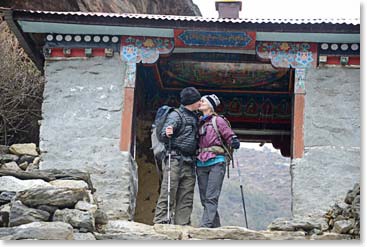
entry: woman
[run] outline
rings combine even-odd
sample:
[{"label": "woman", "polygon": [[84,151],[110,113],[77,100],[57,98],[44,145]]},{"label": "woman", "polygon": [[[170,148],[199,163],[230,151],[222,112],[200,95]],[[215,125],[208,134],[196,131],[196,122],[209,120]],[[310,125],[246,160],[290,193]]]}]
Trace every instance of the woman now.
[{"label": "woman", "polygon": [[[226,166],[226,162],[225,151],[221,143],[228,143],[233,149],[239,149],[240,143],[237,137],[229,126],[225,119],[216,114],[215,109],[220,103],[220,101],[216,95],[212,94],[213,95],[206,95],[201,98],[201,105],[199,109],[203,114],[200,121],[199,132],[199,153],[197,159],[197,168],[196,170],[201,202],[204,208],[203,215],[201,221],[200,227],[204,227],[211,228],[220,227],[220,220],[218,212],[218,202],[225,174]],[[216,124],[219,133],[217,133],[213,124]]]}]

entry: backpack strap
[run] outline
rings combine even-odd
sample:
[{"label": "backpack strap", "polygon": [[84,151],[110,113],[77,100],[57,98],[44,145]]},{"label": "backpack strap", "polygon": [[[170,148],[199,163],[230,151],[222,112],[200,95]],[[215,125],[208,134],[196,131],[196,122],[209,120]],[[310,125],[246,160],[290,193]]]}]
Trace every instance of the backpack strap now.
[{"label": "backpack strap", "polygon": [[211,120],[214,129],[217,135],[220,140],[221,144],[223,148],[230,158],[232,161],[232,156],[228,149],[224,144],[220,133],[217,125],[217,116],[213,115],[212,120],[212,122]]}]

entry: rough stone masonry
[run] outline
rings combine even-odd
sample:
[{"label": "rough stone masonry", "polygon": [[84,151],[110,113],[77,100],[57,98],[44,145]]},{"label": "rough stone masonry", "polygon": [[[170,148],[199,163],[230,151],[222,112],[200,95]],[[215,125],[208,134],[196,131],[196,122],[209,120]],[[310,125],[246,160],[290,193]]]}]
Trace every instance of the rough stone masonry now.
[{"label": "rough stone masonry", "polygon": [[46,61],[45,72],[47,80],[44,92],[44,100],[42,110],[42,120],[40,130],[40,144],[41,158],[40,169],[77,169],[90,174],[97,195],[100,199],[99,204],[111,219],[130,219],[134,214],[137,186],[137,174],[136,163],[131,159],[130,154],[120,152],[119,147],[123,101],[123,76],[125,72],[125,66],[116,53],[113,58],[95,57],[93,58],[74,60]]}]

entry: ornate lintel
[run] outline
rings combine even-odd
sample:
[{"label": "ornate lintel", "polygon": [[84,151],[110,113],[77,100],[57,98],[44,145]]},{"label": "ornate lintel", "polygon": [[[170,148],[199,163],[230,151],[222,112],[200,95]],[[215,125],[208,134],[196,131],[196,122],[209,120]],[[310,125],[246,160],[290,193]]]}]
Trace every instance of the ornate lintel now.
[{"label": "ornate lintel", "polygon": [[308,68],[317,66],[317,44],[304,42],[303,43],[297,42],[258,42],[256,46],[256,52],[260,59],[266,60],[270,60],[273,66],[279,68],[295,68],[295,82],[294,93],[305,93],[305,77],[307,69]]}]

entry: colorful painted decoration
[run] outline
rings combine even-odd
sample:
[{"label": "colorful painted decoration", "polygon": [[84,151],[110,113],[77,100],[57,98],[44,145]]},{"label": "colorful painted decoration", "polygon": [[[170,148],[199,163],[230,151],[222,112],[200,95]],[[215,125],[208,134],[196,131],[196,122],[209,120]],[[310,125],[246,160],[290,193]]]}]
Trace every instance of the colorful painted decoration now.
[{"label": "colorful painted decoration", "polygon": [[295,70],[295,87],[294,92],[297,93],[304,93],[305,91],[305,85],[306,73],[306,69],[302,68],[299,68]]},{"label": "colorful painted decoration", "polygon": [[316,67],[317,63],[317,44],[313,43],[304,43],[282,42],[259,42],[256,47],[256,51],[258,56],[262,59],[267,60],[271,60],[272,65],[278,68],[301,68]]},{"label": "colorful painted decoration", "polygon": [[252,97],[247,103],[244,108],[245,109],[244,113],[246,117],[247,116],[257,117],[258,113],[258,105],[254,99]]},{"label": "colorful painted decoration", "polygon": [[233,90],[252,90],[256,88],[264,90],[277,91],[288,91],[289,85],[289,69],[275,69],[270,64],[252,63],[220,62],[202,62],[186,60],[173,59],[161,59],[159,65],[159,71],[162,84],[164,88],[175,88],[193,85],[199,88],[212,88],[218,90],[232,89]]},{"label": "colorful painted decoration", "polygon": [[229,115],[236,116],[241,116],[242,114],[242,105],[240,99],[236,97],[234,97],[231,101],[228,106],[228,110],[227,110]]},{"label": "colorful painted decoration", "polygon": [[[260,123],[264,123],[269,122],[281,124],[289,124],[291,116],[291,95],[267,95],[269,96],[247,94],[231,96],[224,94],[216,94],[219,96],[221,103],[216,109],[217,113],[224,115],[235,122]],[[168,93],[163,93],[162,91],[158,91],[153,94],[151,89],[145,97],[146,101],[146,106],[153,115],[160,105],[171,105],[177,107],[180,105],[179,96],[179,92],[175,93],[170,92]]]},{"label": "colorful painted decoration", "polygon": [[138,52],[138,48],[132,45],[127,45],[129,46],[124,46],[122,47],[122,51],[121,53],[124,61],[131,62],[132,62],[136,63]]},{"label": "colorful painted decoration", "polygon": [[135,87],[136,75],[136,63],[134,62],[128,62],[127,64],[126,73],[124,79],[125,88],[126,87]]},{"label": "colorful painted decoration", "polygon": [[158,59],[160,54],[167,54],[171,53],[174,47],[174,43],[173,39],[168,38],[152,37],[128,36],[121,36],[121,47],[122,45],[121,53],[121,57],[123,61],[139,63],[139,62],[146,63],[150,63],[148,64],[155,63]]},{"label": "colorful painted decoration", "polygon": [[200,47],[213,48],[217,47],[224,48],[234,48],[238,49],[238,48],[247,50],[255,48],[256,32],[233,32],[203,31],[185,30],[181,30],[175,29],[175,47]]}]

